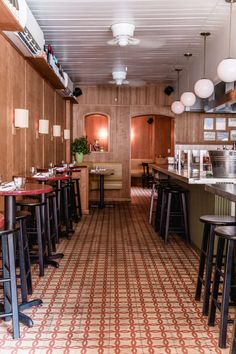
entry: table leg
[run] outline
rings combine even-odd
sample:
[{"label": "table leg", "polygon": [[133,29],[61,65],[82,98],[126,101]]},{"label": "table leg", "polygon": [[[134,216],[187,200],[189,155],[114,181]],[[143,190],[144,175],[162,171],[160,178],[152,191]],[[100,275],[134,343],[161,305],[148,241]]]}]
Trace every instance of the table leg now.
[{"label": "table leg", "polygon": [[100,174],[100,199],[99,208],[101,208],[101,209],[105,207],[104,198],[104,175]]},{"label": "table leg", "polygon": [[[5,196],[5,225],[6,229],[15,229],[16,209],[16,200],[15,196]],[[42,299],[36,299],[31,301],[25,301],[24,304],[18,304],[17,314],[19,308],[19,322],[23,323],[29,327],[33,327],[33,322],[30,317],[20,312],[22,310],[33,306],[42,304]],[[8,297],[10,300],[10,286],[6,283],[4,283],[4,308],[7,313],[11,309],[11,305],[9,302]],[[14,254],[13,235],[11,235],[9,241],[9,253]],[[17,294],[16,285],[11,288],[12,297],[17,299]],[[4,267],[4,276],[9,276],[9,270],[5,269],[7,267]],[[3,239],[3,241],[3,248],[7,247]],[[15,261],[13,260],[14,263],[13,270],[15,269]],[[8,252],[4,252],[7,258],[8,258],[7,253]],[[13,307],[11,311],[16,311]],[[6,318],[7,321],[10,318]]]}]

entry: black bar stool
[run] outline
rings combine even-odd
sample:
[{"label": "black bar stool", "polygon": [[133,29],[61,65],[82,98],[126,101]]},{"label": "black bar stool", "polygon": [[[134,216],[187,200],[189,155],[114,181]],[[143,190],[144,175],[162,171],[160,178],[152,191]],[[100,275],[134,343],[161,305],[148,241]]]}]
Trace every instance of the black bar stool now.
[{"label": "black bar stool", "polygon": [[[226,346],[227,333],[228,315],[228,311],[230,303],[231,291],[232,272],[234,256],[234,251],[236,243],[236,226],[224,226],[215,228],[215,235],[219,236],[217,248],[216,262],[214,274],[212,291],[208,321],[208,326],[214,326],[215,322],[216,313],[216,309],[220,309],[220,328],[219,339],[218,343],[220,348],[225,348]],[[221,302],[218,301],[220,280],[222,278],[223,280],[223,286]],[[223,261],[224,249],[225,251],[225,260],[223,266]],[[232,305],[236,305],[235,303]]]},{"label": "black bar stool", "polygon": [[32,216],[30,223],[27,223],[27,235],[32,235],[36,234],[37,236],[38,253],[39,271],[39,275],[42,276],[44,275],[44,269],[45,265],[44,258],[46,251],[45,242],[46,238],[45,231],[45,227],[42,227],[42,222],[41,218],[42,208],[46,207],[45,206],[45,203],[40,202],[35,199],[24,199],[18,202],[17,201],[17,206],[22,208],[24,209],[25,208],[29,209]]},{"label": "black bar stool", "polygon": [[75,201],[75,205],[77,212],[78,218],[81,219],[82,217],[82,209],[81,204],[80,187],[80,178],[78,177],[73,177],[72,180],[75,184],[74,188]]},{"label": "black bar stool", "polygon": [[17,340],[20,336],[19,319],[17,296],[16,278],[15,267],[15,262],[14,241],[13,237],[15,233],[19,231],[18,229],[14,230],[6,230],[0,231],[0,237],[2,241],[2,267],[0,271],[2,273],[2,277],[0,279],[0,284],[3,284],[4,294],[4,312],[0,312],[0,318],[5,318],[7,321],[10,317],[12,318],[13,334],[13,338]]},{"label": "black bar stool", "polygon": [[149,188],[153,180],[152,176],[149,172],[149,164],[145,162],[143,162],[142,165],[143,169],[142,180],[142,187],[145,188],[145,187]]},{"label": "black bar stool", "polygon": [[157,188],[157,201],[155,217],[155,231],[158,232],[160,231],[161,213],[161,210],[163,194],[164,187],[169,186],[170,186],[170,183],[168,179],[164,180],[160,180],[156,188]]},{"label": "black bar stool", "polygon": [[228,216],[208,215],[200,216],[200,220],[204,225],[203,235],[201,248],[198,274],[195,295],[195,300],[200,301],[202,289],[203,284],[204,286],[204,291],[202,313],[204,315],[208,315],[209,307],[209,302],[211,290],[211,283],[213,263],[213,257],[216,258],[213,254],[214,250],[215,232],[215,226],[231,226],[236,225],[236,221],[234,217]]},{"label": "black bar stool", "polygon": [[228,354],[235,354],[236,352],[236,312],[235,310],[235,315],[233,329],[231,342],[230,353]]},{"label": "black bar stool", "polygon": [[188,223],[187,206],[186,202],[187,196],[188,191],[178,186],[165,186],[163,190],[162,203],[161,209],[160,232],[161,235],[164,239],[167,244],[169,233],[172,232],[184,234],[187,241],[190,242],[190,239]]}]

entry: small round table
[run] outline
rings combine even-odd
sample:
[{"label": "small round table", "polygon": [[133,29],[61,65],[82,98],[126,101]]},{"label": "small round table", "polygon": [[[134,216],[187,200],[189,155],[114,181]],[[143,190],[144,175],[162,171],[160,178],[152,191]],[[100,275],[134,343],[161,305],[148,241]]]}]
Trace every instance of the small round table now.
[{"label": "small round table", "polygon": [[114,174],[114,170],[112,169],[99,169],[97,170],[90,170],[89,174],[90,173],[92,175],[99,176],[99,187],[100,195],[98,207],[101,209],[102,209],[106,206],[104,200],[104,178],[105,176],[109,176]]},{"label": "small round table", "polygon": [[[14,229],[16,221],[16,196],[25,196],[40,195],[43,201],[45,198],[45,194],[52,191],[52,187],[47,185],[31,184],[27,183],[23,189],[4,190],[4,189],[0,190],[0,196],[4,196],[4,209],[5,217],[4,215],[5,223],[5,229]],[[20,311],[27,309],[33,306],[42,305],[42,299],[36,299],[31,301],[19,305],[19,320],[23,323],[29,327],[33,327],[33,322],[30,317],[24,314]],[[6,283],[4,286],[4,296],[5,312],[11,312],[11,306],[8,300],[10,297],[10,285]],[[3,239],[3,247],[7,247],[4,244],[5,241]]]}]

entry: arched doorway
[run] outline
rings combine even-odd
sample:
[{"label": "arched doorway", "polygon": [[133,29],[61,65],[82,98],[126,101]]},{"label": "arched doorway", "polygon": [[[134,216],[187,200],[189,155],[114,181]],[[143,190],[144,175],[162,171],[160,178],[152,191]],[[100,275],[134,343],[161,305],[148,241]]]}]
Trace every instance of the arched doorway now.
[{"label": "arched doorway", "polygon": [[131,117],[131,159],[149,159],[153,160],[157,157],[162,157],[173,156],[174,152],[174,118],[173,118],[167,116],[151,114],[143,115]]}]

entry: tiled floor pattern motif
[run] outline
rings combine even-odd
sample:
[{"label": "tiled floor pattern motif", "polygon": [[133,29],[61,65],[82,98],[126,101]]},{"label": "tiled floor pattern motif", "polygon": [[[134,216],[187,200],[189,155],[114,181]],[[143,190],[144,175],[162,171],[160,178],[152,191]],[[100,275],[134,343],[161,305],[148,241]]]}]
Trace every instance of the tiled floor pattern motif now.
[{"label": "tiled floor pattern motif", "polygon": [[60,268],[47,268],[44,277],[39,278],[36,266],[34,268],[34,298],[43,298],[43,306],[26,311],[34,319],[34,328],[28,328],[21,324],[21,339],[13,341],[11,336],[10,323],[0,322],[0,353],[45,354],[68,354],[113,354],[117,353],[126,354],[132,353],[143,354],[182,353],[187,354],[228,353],[229,349],[221,350],[217,347],[218,327],[207,327],[207,319],[201,316],[201,304],[194,302],[194,293],[198,261],[196,254],[178,236],[172,236],[167,247],[148,223],[149,189],[145,191],[135,186],[132,190],[132,204],[125,203],[101,210],[93,210],[91,215],[84,216],[71,240],[62,240],[58,251],[64,252],[65,256],[60,262]]}]

